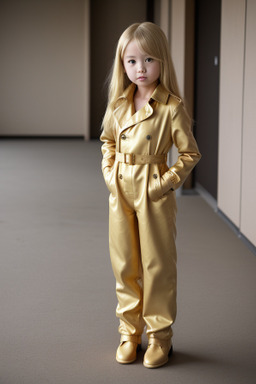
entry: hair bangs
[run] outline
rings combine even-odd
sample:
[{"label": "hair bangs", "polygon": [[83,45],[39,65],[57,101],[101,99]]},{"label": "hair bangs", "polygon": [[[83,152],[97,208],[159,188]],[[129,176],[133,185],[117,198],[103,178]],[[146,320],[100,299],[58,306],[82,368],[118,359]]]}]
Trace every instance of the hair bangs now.
[{"label": "hair bangs", "polygon": [[143,28],[137,28],[136,33],[135,31],[134,39],[136,42],[141,51],[144,52],[151,57],[161,62],[162,62],[162,57],[161,53],[159,49],[159,45],[157,43],[156,39],[154,39],[154,36],[149,36],[148,31],[144,31]]}]

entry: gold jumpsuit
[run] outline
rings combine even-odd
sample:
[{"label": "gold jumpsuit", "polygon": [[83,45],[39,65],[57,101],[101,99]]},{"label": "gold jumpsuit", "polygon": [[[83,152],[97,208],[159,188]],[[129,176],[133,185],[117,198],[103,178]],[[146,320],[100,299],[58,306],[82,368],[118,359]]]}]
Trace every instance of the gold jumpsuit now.
[{"label": "gold jumpsuit", "polygon": [[[111,262],[116,281],[116,291],[118,302],[116,313],[120,320],[119,333],[139,342],[146,324],[147,336],[166,340],[172,338],[172,325],[176,316],[176,290],[177,282],[175,237],[176,239],[176,200],[174,190],[181,185],[201,157],[195,140],[192,133],[190,120],[180,99],[167,92],[161,84],[156,87],[148,103],[138,111],[134,110],[133,97],[136,87],[132,83],[117,101],[113,113],[113,119],[109,128],[103,130],[101,135],[103,160],[102,169],[106,184],[110,192],[109,203],[109,242]],[[173,143],[178,149],[179,157],[176,163],[169,169],[166,163],[167,155]]]}]

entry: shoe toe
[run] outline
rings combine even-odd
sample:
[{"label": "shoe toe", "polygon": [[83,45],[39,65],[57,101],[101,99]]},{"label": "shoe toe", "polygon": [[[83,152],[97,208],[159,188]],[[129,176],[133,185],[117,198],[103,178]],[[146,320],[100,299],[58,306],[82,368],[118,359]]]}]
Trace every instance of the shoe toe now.
[{"label": "shoe toe", "polygon": [[171,355],[172,351],[172,347],[170,348],[163,347],[160,345],[156,345],[152,344],[151,346],[150,344],[145,354],[143,363],[145,367],[150,368],[156,368],[160,367],[164,365],[168,362],[169,356]]},{"label": "shoe toe", "polygon": [[138,344],[134,342],[130,341],[124,341],[126,342],[122,342],[119,346],[116,353],[116,361],[122,364],[129,364],[135,361],[137,357],[137,351],[139,348]]}]

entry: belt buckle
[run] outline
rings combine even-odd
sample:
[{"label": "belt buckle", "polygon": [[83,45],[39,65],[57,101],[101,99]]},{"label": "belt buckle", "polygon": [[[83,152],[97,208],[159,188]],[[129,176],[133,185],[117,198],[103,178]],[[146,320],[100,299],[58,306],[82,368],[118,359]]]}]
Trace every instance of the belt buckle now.
[{"label": "belt buckle", "polygon": [[135,155],[133,154],[126,153],[125,156],[125,163],[129,165],[134,165],[135,163]]}]

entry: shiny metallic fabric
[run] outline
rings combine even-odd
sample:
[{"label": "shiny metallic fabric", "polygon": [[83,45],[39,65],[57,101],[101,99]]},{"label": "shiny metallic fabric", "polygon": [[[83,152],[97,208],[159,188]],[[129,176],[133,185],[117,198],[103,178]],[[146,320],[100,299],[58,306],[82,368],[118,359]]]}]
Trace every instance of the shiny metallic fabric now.
[{"label": "shiny metallic fabric", "polygon": [[[175,242],[176,234],[176,200],[174,190],[181,185],[201,157],[190,127],[190,120],[180,99],[170,94],[159,84],[148,103],[141,109],[135,113],[133,101],[135,87],[132,83],[116,103],[110,128],[105,128],[101,135],[103,156],[102,168],[106,184],[110,192],[109,203],[109,241],[111,262],[116,281],[116,289],[118,304],[116,313],[120,320],[119,332],[123,335],[141,335],[146,324],[148,336],[163,339],[170,339],[172,335],[172,326],[176,316],[176,290],[177,281],[176,262],[177,258]],[[167,155],[173,143],[178,148],[179,157],[176,163],[169,169],[166,163],[152,163],[149,156],[149,162],[145,164],[136,163],[136,155]],[[118,156],[122,161],[115,160],[115,152],[128,154],[128,156]]]}]

